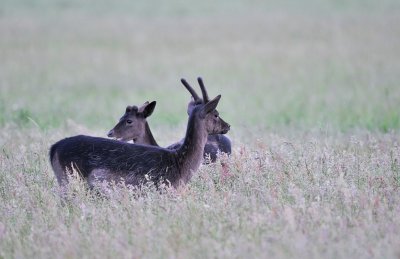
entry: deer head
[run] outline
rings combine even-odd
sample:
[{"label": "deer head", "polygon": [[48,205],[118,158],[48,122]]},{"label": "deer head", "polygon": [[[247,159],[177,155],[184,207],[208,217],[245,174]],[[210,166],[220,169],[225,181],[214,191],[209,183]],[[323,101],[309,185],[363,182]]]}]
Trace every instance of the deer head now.
[{"label": "deer head", "polygon": [[150,116],[153,112],[156,105],[156,100],[150,103],[146,102],[138,108],[137,106],[127,106],[125,114],[120,118],[119,122],[115,125],[113,129],[112,128],[106,136],[113,138],[123,141],[127,141],[131,140],[135,141],[143,137],[143,135],[146,131],[146,125],[147,123],[146,118]]}]

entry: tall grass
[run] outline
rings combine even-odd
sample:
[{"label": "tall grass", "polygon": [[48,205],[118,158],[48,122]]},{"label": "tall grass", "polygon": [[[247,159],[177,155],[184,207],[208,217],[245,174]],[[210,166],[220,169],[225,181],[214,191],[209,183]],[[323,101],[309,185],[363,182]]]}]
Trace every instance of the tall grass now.
[{"label": "tall grass", "polygon": [[367,132],[360,132],[355,135],[332,134],[327,136],[324,132],[276,134],[265,135],[263,140],[254,140],[251,146],[237,143],[233,157],[228,160],[229,174],[223,172],[219,164],[203,166],[185,189],[159,194],[159,192],[142,190],[142,194],[117,185],[104,199],[85,190],[85,186],[79,181],[72,181],[70,201],[65,205],[60,200],[56,181],[48,164],[46,153],[53,137],[30,130],[24,133],[25,139],[3,135],[8,147],[3,150],[1,162],[0,211],[0,256],[5,258],[16,257],[148,257],[155,258],[176,257],[180,258],[229,257],[359,257],[393,258],[398,256],[400,196],[399,138],[397,134],[374,134]]}]

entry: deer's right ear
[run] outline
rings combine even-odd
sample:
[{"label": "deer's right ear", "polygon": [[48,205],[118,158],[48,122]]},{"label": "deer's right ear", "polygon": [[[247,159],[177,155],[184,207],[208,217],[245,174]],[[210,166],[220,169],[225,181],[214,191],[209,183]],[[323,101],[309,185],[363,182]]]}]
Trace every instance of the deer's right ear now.
[{"label": "deer's right ear", "polygon": [[215,110],[218,104],[221,97],[221,95],[219,95],[212,100],[205,104],[203,108],[204,115],[209,113]]},{"label": "deer's right ear", "polygon": [[153,112],[155,108],[156,104],[156,101],[154,101],[150,103],[144,108],[143,112],[143,116],[146,118],[150,116]]}]

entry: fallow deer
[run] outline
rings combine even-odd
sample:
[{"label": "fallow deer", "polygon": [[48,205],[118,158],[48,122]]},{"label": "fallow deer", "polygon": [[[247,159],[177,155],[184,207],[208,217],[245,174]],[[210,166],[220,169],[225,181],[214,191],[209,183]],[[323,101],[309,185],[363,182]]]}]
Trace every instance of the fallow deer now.
[{"label": "fallow deer", "polygon": [[[209,134],[206,145],[204,149],[204,154],[205,162],[207,163],[208,156],[211,162],[216,162],[217,158],[219,152],[225,153],[229,155],[231,154],[231,142],[228,137],[223,134]],[[196,93],[192,93],[192,97],[190,102],[188,104],[187,113],[190,114],[193,109],[196,105],[203,104],[209,101],[209,97],[203,82],[202,78],[198,77],[198,82],[200,86],[204,90],[202,93],[203,99],[199,97]],[[166,148],[176,148],[183,143],[183,139],[179,142],[171,145]],[[187,87],[191,87],[184,79],[180,81]],[[218,112],[216,115],[218,116]]]},{"label": "fallow deer", "polygon": [[[216,108],[222,95],[218,95],[211,101],[195,105],[189,116],[185,138],[181,146],[177,149],[172,150],[158,147],[125,143],[120,141],[81,135],[63,139],[51,146],[50,153],[50,161],[59,184],[64,187],[68,182],[68,173],[75,169],[87,181],[90,187],[94,187],[98,182],[122,182],[128,185],[140,185],[149,181],[154,182],[157,186],[161,183],[165,183],[176,188],[188,182],[200,166],[203,156],[204,147],[207,141],[208,134],[223,134],[230,130],[230,125],[219,118]],[[196,92],[188,85],[184,86],[192,93]],[[202,86],[203,100],[207,100],[204,95],[205,91]]]}]

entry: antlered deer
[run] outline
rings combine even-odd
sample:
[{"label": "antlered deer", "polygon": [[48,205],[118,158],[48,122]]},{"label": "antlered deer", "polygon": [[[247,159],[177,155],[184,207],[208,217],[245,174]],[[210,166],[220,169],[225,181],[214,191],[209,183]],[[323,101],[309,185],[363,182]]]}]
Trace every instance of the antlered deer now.
[{"label": "antlered deer", "polygon": [[[161,183],[171,184],[175,188],[188,182],[199,167],[202,160],[204,147],[207,141],[208,134],[224,134],[230,129],[230,125],[220,119],[216,110],[221,94],[208,102],[195,105],[189,116],[186,133],[183,143],[178,149],[167,149],[154,146],[131,144],[108,139],[80,135],[60,140],[50,148],[50,160],[59,184],[63,186],[68,183],[68,173],[73,170],[77,170],[80,175],[87,180],[90,187],[94,187],[99,182],[123,182],[128,185],[139,185],[150,181],[154,182],[157,186]],[[188,85],[184,86],[192,93],[196,92]],[[203,100],[207,100],[204,95],[205,91],[202,86]]]}]

